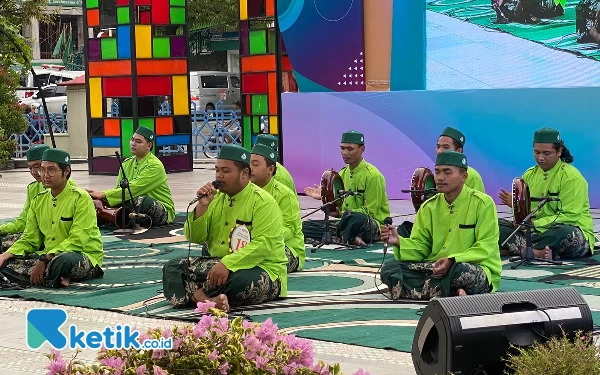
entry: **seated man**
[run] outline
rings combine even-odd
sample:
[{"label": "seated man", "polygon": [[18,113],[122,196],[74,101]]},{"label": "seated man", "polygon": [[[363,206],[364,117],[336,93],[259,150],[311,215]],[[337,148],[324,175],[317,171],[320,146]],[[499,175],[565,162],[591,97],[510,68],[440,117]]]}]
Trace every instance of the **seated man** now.
[{"label": "seated man", "polygon": [[[146,214],[152,222],[148,223],[141,219],[142,223],[146,225],[158,226],[167,224],[173,221],[175,214],[174,206],[164,166],[160,160],[151,152],[155,141],[155,135],[153,131],[140,125],[130,140],[130,149],[133,156],[124,160],[123,165],[133,198],[133,207],[137,213]],[[103,192],[87,190],[93,199],[106,200],[111,207],[117,207],[122,205],[122,191],[120,183],[123,176],[120,169],[115,187]],[[131,207],[129,190],[126,190],[126,205]]]},{"label": "seated man", "polygon": [[577,41],[579,43],[600,43],[600,0],[581,0],[576,7],[576,31],[578,36]]},{"label": "seated man", "polygon": [[[287,187],[293,192],[297,195],[297,193],[294,182],[292,177],[286,168],[278,162],[276,163],[277,173],[273,178]],[[256,137],[255,145],[260,144],[264,145],[273,149],[277,152],[278,150],[278,142],[277,138],[272,135],[266,134],[261,134]]]},{"label": "seated man", "polygon": [[305,261],[305,251],[304,236],[302,232],[302,224],[300,216],[300,207],[298,198],[292,191],[281,183],[274,179],[278,172],[276,165],[277,161],[277,154],[273,149],[262,144],[256,144],[251,151],[251,181],[272,195],[277,202],[283,218],[283,233],[286,255],[288,259],[287,273],[291,273],[302,269]]},{"label": "seated man", "polygon": [[[345,198],[341,210],[343,214],[340,222],[332,226],[332,231],[345,242],[362,246],[366,246],[366,242],[379,241],[379,227],[390,214],[389,204],[387,196],[385,178],[377,168],[363,159],[363,154],[365,150],[364,135],[353,130],[343,134],[340,147],[342,158],[347,165],[340,170],[339,174],[344,184],[345,190],[360,193]],[[303,232],[306,237],[321,240],[324,231],[323,220],[303,221]],[[304,189],[306,194],[321,201],[321,187],[315,184],[315,188],[308,187]]]},{"label": "seated man", "polygon": [[[560,201],[551,201],[544,205],[541,210],[537,212],[533,220],[534,230],[532,234],[532,241],[534,256],[538,258],[556,259],[560,258],[567,259],[580,258],[593,251],[595,240],[593,232],[593,221],[590,214],[590,208],[588,192],[588,183],[578,170],[572,165],[573,157],[566,147],[557,130],[549,128],[541,128],[534,133],[533,145],[534,155],[537,165],[525,171],[522,177],[528,185],[531,197],[537,198],[547,196],[559,197]],[[522,255],[525,245],[525,237],[524,233],[519,232],[509,240],[506,246],[501,248],[502,252],[507,252],[511,254]],[[500,220],[500,246],[515,229],[513,223],[506,220]],[[501,188],[499,196],[503,203],[512,208],[513,201],[512,194]],[[531,211],[535,210],[540,202],[532,202]]]},{"label": "seated man", "polygon": [[445,151],[436,156],[435,181],[440,192],[422,204],[416,216],[416,220],[410,238],[399,237],[394,226],[382,226],[382,239],[393,245],[395,260],[386,263],[381,270],[381,279],[388,287],[393,298],[428,299],[435,297],[489,293],[497,290],[500,282],[501,264],[497,242],[499,234],[496,224],[497,216],[496,207],[491,197],[466,186],[468,162],[465,155],[452,151]]},{"label": "seated man", "polygon": [[40,172],[45,189],[31,201],[26,224],[22,237],[0,256],[0,271],[12,282],[21,284],[42,285],[55,288],[68,285],[72,281],[80,281],[104,275],[101,268],[104,255],[100,232],[98,228],[95,208],[92,200],[86,192],[67,182],[71,173],[69,153],[58,149],[47,149],[43,154]]},{"label": "seated man", "polygon": [[496,23],[504,23],[515,22],[531,24],[539,22],[541,18],[550,18],[564,15],[564,6],[567,0],[492,0],[492,7],[496,13],[497,17]]},{"label": "seated man", "polygon": [[47,145],[41,144],[32,147],[28,150],[26,155],[27,159],[27,164],[31,175],[35,180],[28,185],[27,188],[26,200],[21,213],[14,221],[0,225],[0,233],[1,243],[0,252],[3,252],[19,239],[25,227],[30,204],[32,199],[40,193],[45,190],[40,178],[39,169],[41,165],[41,161],[44,151],[49,148]]},{"label": "seated man", "polygon": [[216,303],[217,308],[228,311],[230,306],[258,304],[287,296],[287,261],[282,229],[283,223],[281,213],[274,198],[267,192],[250,182],[250,153],[240,146],[227,144],[221,147],[216,164],[216,180],[220,182],[219,193],[210,182],[198,190],[199,201],[184,225],[184,234],[189,241],[196,243],[207,243],[202,256],[191,261],[187,259],[173,260],[166,263],[163,269],[163,288],[165,297],[175,308],[210,300]]},{"label": "seated man", "polygon": [[[442,152],[450,150],[455,151],[460,153],[464,153],[464,145],[466,142],[465,136],[459,131],[450,127],[446,127],[438,139],[436,146],[436,155]],[[478,191],[485,193],[484,184],[480,175],[475,169],[470,166],[467,169],[467,178],[465,182],[465,186]]]}]

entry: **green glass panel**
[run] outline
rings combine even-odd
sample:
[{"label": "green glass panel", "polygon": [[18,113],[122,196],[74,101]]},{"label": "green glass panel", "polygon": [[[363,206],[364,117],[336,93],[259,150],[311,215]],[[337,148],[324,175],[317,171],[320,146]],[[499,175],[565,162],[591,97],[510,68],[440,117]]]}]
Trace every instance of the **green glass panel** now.
[{"label": "green glass panel", "polygon": [[252,116],[252,132],[253,134],[257,134],[260,133],[260,118],[257,116]]},{"label": "green glass panel", "polygon": [[130,19],[129,14],[129,7],[118,7],[117,10],[117,18],[118,24],[129,24]]},{"label": "green glass panel", "polygon": [[158,58],[169,58],[170,56],[170,39],[167,37],[154,37],[153,40],[153,57]]},{"label": "green glass panel", "polygon": [[86,6],[88,9],[91,8],[98,8],[98,0],[86,0]]},{"label": "green glass panel", "polygon": [[258,54],[266,54],[266,30],[257,30],[255,31],[249,31],[249,45],[250,43],[249,49],[251,55]]},{"label": "green glass panel", "polygon": [[117,59],[117,43],[116,38],[102,38],[101,41],[101,55],[103,60],[116,59]]},{"label": "green glass panel", "polygon": [[171,7],[170,10],[170,18],[171,24],[185,24],[186,22],[185,12],[185,8],[181,7]]},{"label": "green glass panel", "polygon": [[170,5],[175,6],[185,6],[185,0],[170,0]]},{"label": "green glass panel", "polygon": [[140,118],[139,121],[139,126],[144,126],[148,128],[154,132],[155,130],[154,118]]},{"label": "green glass panel", "polygon": [[121,146],[122,144],[121,151],[123,157],[127,157],[132,156],[130,149],[130,138],[134,135],[133,126],[133,119],[121,119],[121,139],[122,137]]},{"label": "green glass panel", "polygon": [[243,116],[243,128],[242,132],[243,136],[243,146],[246,147],[250,147],[252,146],[251,142],[252,138],[251,125],[251,120],[249,116],[245,116],[244,118]]},{"label": "green glass panel", "polygon": [[255,115],[264,115],[268,114],[268,102],[267,95],[252,95],[252,114]]},{"label": "green glass panel", "polygon": [[276,52],[275,47],[276,49],[276,41],[275,32],[273,29],[269,29],[271,30],[268,30],[268,48],[267,53],[274,53]]}]

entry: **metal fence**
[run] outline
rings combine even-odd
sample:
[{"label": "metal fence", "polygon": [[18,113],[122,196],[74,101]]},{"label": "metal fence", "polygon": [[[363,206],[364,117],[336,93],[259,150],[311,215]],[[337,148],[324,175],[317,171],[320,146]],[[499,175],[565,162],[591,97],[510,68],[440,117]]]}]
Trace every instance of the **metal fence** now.
[{"label": "metal fence", "polygon": [[[241,144],[242,138],[242,130],[240,118],[240,111],[226,110],[222,101],[217,101],[215,110],[197,110],[195,102],[191,102],[190,118],[192,125],[192,143],[194,159],[209,158],[215,158],[223,144]],[[47,121],[39,108],[25,115],[29,123],[27,130],[21,134],[14,134],[9,138],[17,142],[17,149],[12,157],[23,158],[29,148],[36,144],[44,142],[44,134],[49,134],[48,127],[50,123],[54,133],[67,133],[67,107],[65,103],[62,108],[62,114],[50,114]],[[158,151],[163,154],[184,153],[188,145],[174,145],[161,147]],[[171,110],[169,102],[163,102],[156,115],[161,116],[171,115]],[[119,111],[118,103],[112,102],[107,117],[119,117]],[[266,131],[268,124],[267,116],[262,116],[260,122],[261,130]]]}]

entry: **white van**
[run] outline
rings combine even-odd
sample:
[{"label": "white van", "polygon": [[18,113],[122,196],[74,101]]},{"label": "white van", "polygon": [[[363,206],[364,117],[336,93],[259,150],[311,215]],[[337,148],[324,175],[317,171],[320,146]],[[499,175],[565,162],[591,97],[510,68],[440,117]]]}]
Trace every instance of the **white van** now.
[{"label": "white van", "polygon": [[[49,85],[69,81],[85,74],[85,71],[65,71],[64,67],[44,64],[39,67],[34,67],[34,71],[42,88]],[[28,73],[20,78],[20,88],[16,90],[17,98],[21,100],[31,97],[38,92],[38,86],[34,79],[33,74],[29,71]]]},{"label": "white van", "polygon": [[233,73],[214,71],[194,71],[190,73],[190,93],[191,99],[196,105],[196,110],[214,110],[216,105],[217,101],[222,100],[225,110],[233,110],[235,102],[240,101],[240,80],[238,76]]}]

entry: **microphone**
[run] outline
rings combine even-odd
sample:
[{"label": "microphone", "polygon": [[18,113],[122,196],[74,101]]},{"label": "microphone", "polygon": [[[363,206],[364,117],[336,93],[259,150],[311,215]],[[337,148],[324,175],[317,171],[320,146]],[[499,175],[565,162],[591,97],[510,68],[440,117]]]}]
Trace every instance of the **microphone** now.
[{"label": "microphone", "polygon": [[[386,217],[383,222],[384,225],[392,225],[393,221],[394,220],[390,217]],[[387,252],[388,242],[387,238],[386,241],[384,243],[383,247],[384,257]]]},{"label": "microphone", "polygon": [[129,214],[129,218],[132,219],[141,219],[149,217],[146,214],[130,213]]},{"label": "microphone", "polygon": [[[193,199],[189,204],[190,205],[194,204],[195,203],[207,195],[203,194],[200,194],[200,195]],[[220,189],[218,188],[222,185],[221,184],[219,181],[215,180],[213,181],[212,182],[212,186],[216,189]]]},{"label": "microphone", "polygon": [[553,197],[547,196],[545,197],[530,197],[530,201],[534,202],[547,201],[560,201],[560,198],[558,197]]},{"label": "microphone", "polygon": [[401,190],[402,193],[436,193],[438,192],[437,188],[429,188],[431,189],[411,190]]}]

